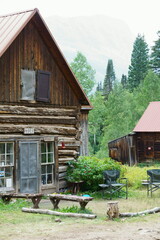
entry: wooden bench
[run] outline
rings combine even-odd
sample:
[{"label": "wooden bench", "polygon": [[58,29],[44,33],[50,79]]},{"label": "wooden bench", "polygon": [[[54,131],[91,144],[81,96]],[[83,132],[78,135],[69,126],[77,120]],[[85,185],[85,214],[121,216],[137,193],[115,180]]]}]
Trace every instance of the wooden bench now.
[{"label": "wooden bench", "polygon": [[13,198],[20,198],[31,199],[33,204],[33,208],[39,208],[39,204],[42,198],[43,194],[25,194],[17,193],[19,194],[15,193],[0,193],[0,197],[3,201],[4,203],[8,204],[11,200]]},{"label": "wooden bench", "polygon": [[72,201],[79,202],[80,206],[81,206],[81,209],[85,209],[85,207],[88,203],[90,201],[94,198],[90,197],[86,197],[74,195],[70,195],[58,194],[50,194],[46,195],[48,196],[54,207],[54,209],[57,209],[58,207],[58,203],[59,205],[60,200]]}]

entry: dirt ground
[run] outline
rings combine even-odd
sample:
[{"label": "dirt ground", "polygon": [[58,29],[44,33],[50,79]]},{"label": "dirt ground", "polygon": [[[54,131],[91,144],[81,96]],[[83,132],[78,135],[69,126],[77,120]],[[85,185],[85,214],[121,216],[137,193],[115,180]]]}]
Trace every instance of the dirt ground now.
[{"label": "dirt ground", "polygon": [[[33,219],[26,223],[26,221],[18,224],[10,223],[3,225],[2,221],[0,224],[0,240],[67,240],[118,240],[156,240],[160,240],[160,213],[158,213],[146,216],[136,217],[130,219],[126,218],[114,221],[108,220],[106,216],[107,206],[107,200],[101,200],[99,201],[93,201],[88,204],[88,208],[92,209],[97,216],[97,218],[93,220],[88,219],[72,218],[62,218],[50,216],[42,215],[40,217],[36,214],[33,214]],[[133,211],[132,207],[134,204],[134,209],[139,210],[143,210],[140,203],[135,207],[136,203],[132,201],[124,200],[119,200],[119,206],[120,212],[124,212],[124,208],[129,211]],[[40,204],[40,208],[51,208],[52,206],[48,200],[45,200]],[[146,202],[146,207],[150,206],[150,208],[155,207],[155,201]],[[73,205],[73,203],[67,202],[60,202],[60,207],[64,207],[69,205]],[[30,213],[24,213],[23,218],[30,216]]]}]

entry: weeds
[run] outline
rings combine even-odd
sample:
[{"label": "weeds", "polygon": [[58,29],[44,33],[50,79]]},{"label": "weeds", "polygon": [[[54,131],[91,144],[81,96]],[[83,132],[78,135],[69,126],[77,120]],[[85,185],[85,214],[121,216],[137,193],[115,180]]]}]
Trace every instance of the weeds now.
[{"label": "weeds", "polygon": [[82,209],[78,207],[73,205],[74,206],[68,207],[66,207],[58,210],[61,212],[68,213],[79,213],[88,214],[92,214],[92,211],[89,209]]}]

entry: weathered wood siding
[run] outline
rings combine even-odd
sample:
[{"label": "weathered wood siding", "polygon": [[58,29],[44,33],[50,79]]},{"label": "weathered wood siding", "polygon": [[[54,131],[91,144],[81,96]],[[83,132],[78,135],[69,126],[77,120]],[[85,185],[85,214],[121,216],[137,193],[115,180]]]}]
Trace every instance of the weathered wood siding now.
[{"label": "weathered wood siding", "polygon": [[83,156],[87,156],[88,154],[88,111],[83,111],[82,109],[80,117],[81,129],[81,140],[80,155]]},{"label": "weathered wood siding", "polygon": [[[51,73],[50,99],[50,105],[67,106],[76,106],[79,104],[78,100],[71,87],[56,63],[56,61],[53,57],[50,52],[37,30],[32,20],[24,29],[0,59],[0,80],[1,84],[0,93],[0,102],[11,103],[22,103],[21,98],[21,69],[36,70],[40,69]],[[38,103],[36,104],[42,105]]]},{"label": "weathered wood siding", "polygon": [[149,162],[160,161],[160,133],[158,132],[145,132],[139,133],[138,132],[133,135],[128,135],[115,140],[108,143],[109,149],[109,155],[111,158],[121,162],[124,164],[126,163],[130,165],[136,164],[138,163]]},{"label": "weathered wood siding", "polygon": [[[57,166],[56,174],[59,181],[58,188],[64,188],[66,185],[65,175],[66,177],[66,163],[67,161],[76,159],[79,154],[81,133],[82,132],[81,127],[80,120],[81,112],[80,114],[81,100],[76,95],[73,88],[67,80],[58,65],[53,55],[50,51],[37,29],[33,20],[31,20],[18,36],[8,49],[6,51],[0,59],[0,81],[1,85],[0,90],[0,135],[10,135],[23,136],[24,128],[34,128],[34,135],[54,136],[58,137],[58,154],[59,162]],[[21,69],[34,70],[41,70],[51,72],[50,91],[50,102],[46,103],[42,102],[30,101],[21,100]],[[85,131],[87,124],[87,116],[85,116]],[[66,148],[62,148],[61,144],[63,141]],[[86,140],[82,143],[87,146]]]},{"label": "weathered wood siding", "polygon": [[116,160],[122,163],[123,164],[134,165],[137,161],[136,155],[135,140],[135,136],[133,135],[126,135],[126,136],[119,138],[108,143],[109,151],[109,155],[111,158]]},{"label": "weathered wood siding", "polygon": [[154,132],[146,133],[148,132],[145,132],[141,133],[136,133],[137,150],[137,154],[138,162],[147,162],[160,161],[160,133],[158,132]]}]

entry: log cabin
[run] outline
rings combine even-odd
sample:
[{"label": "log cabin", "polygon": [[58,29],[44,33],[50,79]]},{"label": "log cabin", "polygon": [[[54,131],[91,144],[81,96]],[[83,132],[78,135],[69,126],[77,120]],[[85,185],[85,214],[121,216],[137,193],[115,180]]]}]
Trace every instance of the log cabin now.
[{"label": "log cabin", "polygon": [[0,192],[29,193],[52,193],[66,187],[67,185],[65,178],[67,166],[67,161],[76,159],[78,155],[88,155],[88,137],[87,133],[88,121],[88,114],[92,107],[82,88],[72,72],[50,31],[45,22],[37,9],[0,16]]},{"label": "log cabin", "polygon": [[109,150],[109,156],[113,159],[117,160],[123,164],[133,165],[139,163],[148,163],[160,162],[160,102],[158,101],[156,102],[150,102],[150,103],[140,119],[133,130],[133,132],[127,135],[114,140],[109,142],[108,144]]}]

